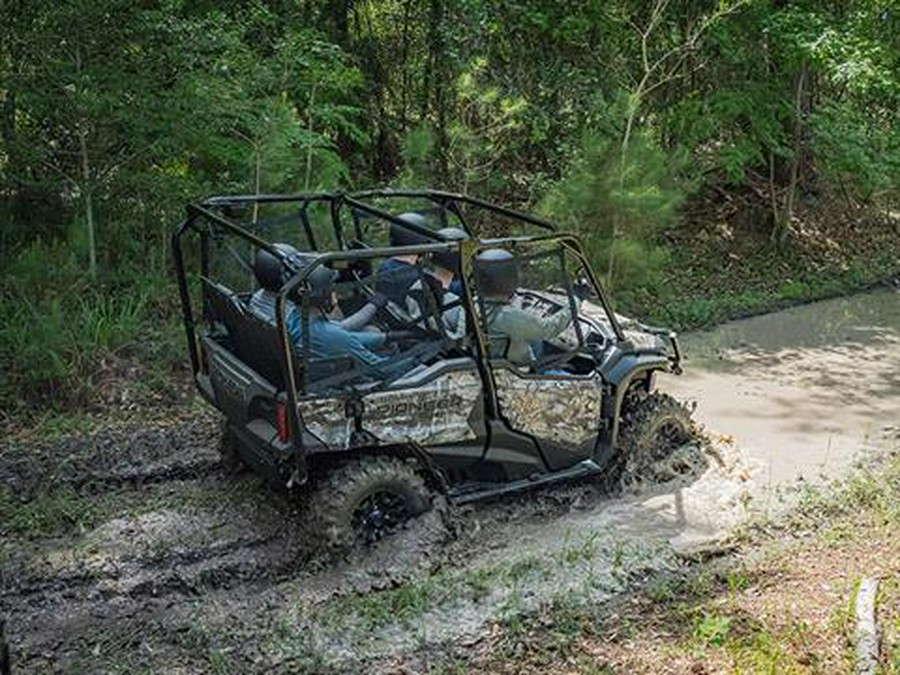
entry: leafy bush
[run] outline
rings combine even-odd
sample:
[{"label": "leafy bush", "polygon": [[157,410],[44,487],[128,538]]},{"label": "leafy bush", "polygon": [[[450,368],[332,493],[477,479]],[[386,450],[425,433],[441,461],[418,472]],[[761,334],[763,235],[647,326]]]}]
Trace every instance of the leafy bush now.
[{"label": "leafy bush", "polygon": [[900,191],[900,132],[896,124],[879,123],[872,115],[862,111],[847,103],[830,102],[824,105],[812,115],[813,144],[826,177],[837,183],[852,186],[864,200]]}]

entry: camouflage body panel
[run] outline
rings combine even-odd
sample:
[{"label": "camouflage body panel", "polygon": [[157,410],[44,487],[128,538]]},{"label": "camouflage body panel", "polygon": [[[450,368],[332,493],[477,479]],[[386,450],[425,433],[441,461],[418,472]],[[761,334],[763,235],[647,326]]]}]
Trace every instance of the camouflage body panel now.
[{"label": "camouflage body panel", "polygon": [[[609,318],[602,306],[596,304],[588,300],[584,300],[579,307],[579,314],[591,319],[599,325],[604,336],[611,338],[615,335],[614,331],[611,326]],[[574,337],[574,330],[572,332]]]},{"label": "camouflage body panel", "polygon": [[302,401],[298,402],[298,409],[302,422],[309,432],[331,448],[348,448],[350,435],[353,430],[353,420],[346,415],[346,405],[343,399],[330,398]]},{"label": "camouflage body panel", "polygon": [[[478,435],[470,422],[476,409],[482,406],[482,382],[476,369],[448,373],[420,387],[378,392],[364,396],[363,429],[386,444],[406,442],[412,440],[424,445],[433,445],[471,441]],[[309,431],[333,449],[349,448],[354,421],[346,416],[344,400],[332,398],[301,402],[298,407],[303,422]]]},{"label": "camouflage body panel", "polygon": [[583,378],[547,379],[526,378],[520,377],[510,370],[497,368],[493,371],[501,411],[513,428],[567,446],[580,447],[596,439],[599,432],[601,416],[602,380],[598,374]]}]

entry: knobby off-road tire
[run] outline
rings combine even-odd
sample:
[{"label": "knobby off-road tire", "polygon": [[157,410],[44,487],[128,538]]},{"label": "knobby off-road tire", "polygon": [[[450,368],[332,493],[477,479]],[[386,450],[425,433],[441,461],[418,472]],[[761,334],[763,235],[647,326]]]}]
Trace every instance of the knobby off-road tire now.
[{"label": "knobby off-road tire", "polygon": [[620,457],[621,481],[624,485],[632,485],[643,481],[664,482],[672,478],[670,467],[662,472],[656,469],[677,449],[696,437],[696,428],[689,409],[670,395],[659,392],[630,395],[623,406],[617,444]]},{"label": "knobby off-road tire", "polygon": [[368,456],[347,461],[330,470],[316,485],[309,495],[306,507],[313,532],[324,549],[337,552],[374,542],[389,534],[406,521],[426,511],[431,507],[432,493],[416,470],[414,461],[396,457]]}]

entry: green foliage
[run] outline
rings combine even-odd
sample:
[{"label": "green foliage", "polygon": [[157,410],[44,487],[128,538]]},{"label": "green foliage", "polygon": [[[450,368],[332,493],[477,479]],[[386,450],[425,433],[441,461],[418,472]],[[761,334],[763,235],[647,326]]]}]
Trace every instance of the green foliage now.
[{"label": "green foliage", "polygon": [[568,230],[583,234],[587,251],[598,271],[610,273],[610,262],[615,261],[615,284],[627,290],[640,281],[644,282],[658,270],[666,259],[666,253],[658,244],[658,234],[678,219],[678,208],[685,196],[685,188],[675,175],[677,163],[670,161],[648,134],[634,136],[625,150],[614,140],[595,133],[588,133],[583,138],[581,150],[562,179],[550,188],[540,207],[542,212]]},{"label": "green foliage", "polygon": [[36,242],[23,250],[3,276],[4,287],[9,290],[0,300],[0,353],[7,364],[0,382],[0,403],[4,409],[27,415],[44,407],[84,406],[89,403],[100,375],[98,368],[107,357],[129,351],[149,357],[165,370],[182,360],[182,355],[172,347],[178,326],[165,309],[169,321],[160,323],[160,309],[175,302],[175,290],[170,281],[161,285],[153,270],[131,274],[126,278],[101,280],[100,285],[88,284],[74,255],[62,245]]},{"label": "green foliage", "polygon": [[694,631],[695,638],[702,644],[712,646],[722,646],[725,642],[728,636],[731,625],[731,618],[715,614],[705,614],[697,620]]},{"label": "green foliage", "polygon": [[413,128],[404,137],[402,147],[403,169],[399,177],[401,184],[411,187],[430,187],[434,182],[435,137],[432,129],[423,124]]},{"label": "green foliage", "polygon": [[65,486],[52,490],[41,491],[28,502],[20,503],[12,492],[5,487],[0,487],[0,532],[5,536],[11,534],[25,534],[31,536],[47,536],[56,534],[71,527],[88,523],[94,513],[90,502],[80,498],[73,489]]},{"label": "green foliage", "polygon": [[874,197],[896,194],[900,191],[900,126],[894,124],[887,126],[850,103],[830,102],[820,107],[812,117],[813,143],[817,156],[821,161],[824,175],[834,182],[849,185],[856,189],[862,199],[868,200]]},{"label": "green foliage", "polygon": [[506,178],[496,171],[497,166],[510,163],[505,156],[511,136],[521,127],[520,118],[528,107],[525,98],[505,95],[496,87],[485,84],[482,80],[489,65],[485,58],[477,58],[458,77],[456,83],[456,109],[447,130],[448,139],[446,153],[451,169],[450,178],[464,193],[476,189],[487,192],[498,192],[506,186]]}]

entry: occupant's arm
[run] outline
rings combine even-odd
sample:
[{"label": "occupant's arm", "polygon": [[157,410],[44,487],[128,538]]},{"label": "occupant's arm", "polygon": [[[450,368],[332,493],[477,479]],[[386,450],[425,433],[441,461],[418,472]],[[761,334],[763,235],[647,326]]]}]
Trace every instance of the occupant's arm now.
[{"label": "occupant's arm", "polygon": [[372,323],[380,309],[384,307],[387,302],[387,297],[380,293],[376,292],[371,299],[356,312],[348,317],[345,318],[339,322],[340,327],[349,331],[357,331]]},{"label": "occupant's arm", "polygon": [[294,307],[290,307],[287,312],[286,321],[288,333],[294,345],[298,349],[300,349],[302,345],[302,337],[301,324],[299,314]]},{"label": "occupant's arm", "polygon": [[562,308],[550,316],[542,317],[523,309],[510,307],[504,311],[502,319],[502,331],[518,339],[528,342],[555,337],[567,327],[571,321],[572,315],[568,307]]}]

